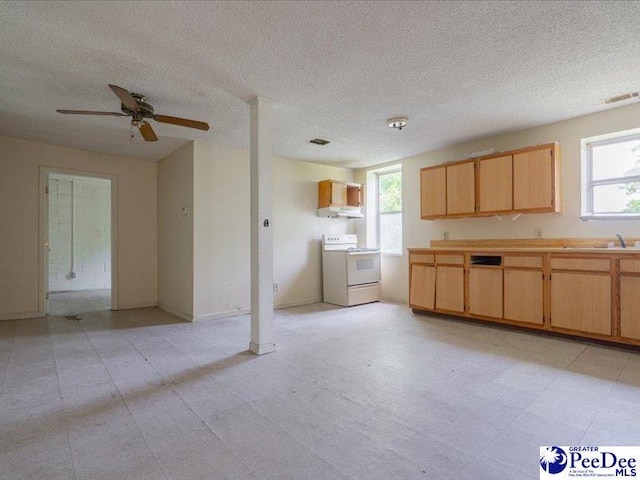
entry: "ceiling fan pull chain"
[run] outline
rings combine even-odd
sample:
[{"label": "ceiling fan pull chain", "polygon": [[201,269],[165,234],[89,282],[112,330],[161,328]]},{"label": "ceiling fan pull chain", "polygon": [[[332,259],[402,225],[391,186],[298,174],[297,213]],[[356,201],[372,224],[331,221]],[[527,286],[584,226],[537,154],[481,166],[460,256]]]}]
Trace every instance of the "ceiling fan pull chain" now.
[{"label": "ceiling fan pull chain", "polygon": [[130,144],[132,144],[134,136],[134,133],[133,124],[130,124]]}]

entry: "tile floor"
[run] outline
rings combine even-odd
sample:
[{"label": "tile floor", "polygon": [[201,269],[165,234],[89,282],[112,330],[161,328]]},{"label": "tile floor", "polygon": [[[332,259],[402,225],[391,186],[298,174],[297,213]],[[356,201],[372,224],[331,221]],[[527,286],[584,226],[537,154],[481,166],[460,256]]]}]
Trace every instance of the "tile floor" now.
[{"label": "tile floor", "polygon": [[247,353],[249,322],[248,316],[190,324],[157,309],[95,312],[75,321],[62,317],[0,322],[0,479],[174,479],[179,480],[214,479],[360,479],[364,480],[463,479],[537,479],[539,445],[640,445],[640,353],[440,318],[414,315],[405,305],[380,303],[342,309],[323,304],[279,310],[274,314],[278,352],[259,357]]},{"label": "tile floor", "polygon": [[111,306],[111,289],[100,289],[98,290],[91,290],[73,291],[49,293],[49,314],[52,316],[57,316],[74,315],[84,313],[106,310],[110,310]]}]

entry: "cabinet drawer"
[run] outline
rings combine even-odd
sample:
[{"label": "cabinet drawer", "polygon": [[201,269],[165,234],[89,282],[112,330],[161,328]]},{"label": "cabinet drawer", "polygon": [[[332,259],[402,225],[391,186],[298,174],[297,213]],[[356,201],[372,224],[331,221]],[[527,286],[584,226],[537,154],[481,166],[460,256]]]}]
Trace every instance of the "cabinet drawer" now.
[{"label": "cabinet drawer", "polygon": [[543,264],[542,257],[540,256],[503,256],[503,263],[505,267],[537,268],[542,268]]},{"label": "cabinet drawer", "polygon": [[434,255],[432,254],[423,254],[414,253],[410,254],[410,260],[409,260],[411,264],[433,264],[434,262]]},{"label": "cabinet drawer", "polygon": [[610,272],[610,259],[607,258],[603,259],[569,258],[551,258],[551,268],[555,270],[566,270],[587,271]]},{"label": "cabinet drawer", "polygon": [[620,259],[620,272],[631,272],[640,273],[640,260],[632,259]]},{"label": "cabinet drawer", "polygon": [[460,254],[461,255],[442,255],[438,254],[440,255],[436,255],[436,263],[441,264],[445,264],[464,265],[464,255]]}]

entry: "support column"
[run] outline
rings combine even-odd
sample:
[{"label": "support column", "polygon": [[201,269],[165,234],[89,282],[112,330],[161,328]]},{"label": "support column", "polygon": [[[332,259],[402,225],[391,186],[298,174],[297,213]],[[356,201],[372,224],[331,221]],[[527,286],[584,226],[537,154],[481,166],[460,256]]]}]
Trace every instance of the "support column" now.
[{"label": "support column", "polygon": [[250,129],[251,135],[250,146],[251,226],[251,340],[249,348],[252,352],[259,355],[276,351],[273,336],[273,258],[272,211],[272,105],[264,99],[255,96],[250,102]]}]

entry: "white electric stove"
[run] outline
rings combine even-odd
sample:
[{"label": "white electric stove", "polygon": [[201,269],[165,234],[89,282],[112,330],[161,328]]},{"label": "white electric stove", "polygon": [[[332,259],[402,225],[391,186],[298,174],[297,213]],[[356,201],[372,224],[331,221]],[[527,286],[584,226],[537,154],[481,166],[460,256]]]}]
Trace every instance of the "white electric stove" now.
[{"label": "white electric stove", "polygon": [[357,248],[357,234],[330,234],[322,236],[323,288],[323,302],[344,306],[350,306],[379,301],[381,293],[380,280],[380,250],[376,248]]}]

